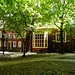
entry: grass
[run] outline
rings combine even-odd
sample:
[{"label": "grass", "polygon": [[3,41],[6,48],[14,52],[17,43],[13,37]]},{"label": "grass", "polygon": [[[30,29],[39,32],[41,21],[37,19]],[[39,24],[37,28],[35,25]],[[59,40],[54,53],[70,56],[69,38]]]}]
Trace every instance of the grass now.
[{"label": "grass", "polygon": [[31,55],[24,57],[26,58],[22,57],[17,57],[13,58],[5,57],[0,57],[0,75],[75,75],[75,54],[68,55],[68,54],[61,55],[59,54],[40,54],[36,55]]}]

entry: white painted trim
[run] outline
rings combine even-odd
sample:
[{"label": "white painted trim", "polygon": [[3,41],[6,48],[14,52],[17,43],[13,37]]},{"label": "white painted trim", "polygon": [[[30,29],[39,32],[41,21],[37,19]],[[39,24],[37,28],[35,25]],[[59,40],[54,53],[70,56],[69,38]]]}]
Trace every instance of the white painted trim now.
[{"label": "white painted trim", "polygon": [[13,47],[15,47],[17,46],[14,46],[14,42],[15,44],[16,42],[15,40],[13,43]]},{"label": "white painted trim", "polygon": [[[33,33],[33,37],[32,40],[34,40],[32,43],[34,45],[32,46],[33,48],[48,48],[48,33],[46,34],[45,33]],[[35,34],[44,34],[44,47],[35,47]],[[47,36],[47,47],[45,47],[45,35]],[[34,39],[33,39],[34,38]]]},{"label": "white painted trim", "polygon": [[[22,44],[22,42],[20,40],[18,43],[18,47],[21,48]],[[19,45],[20,43],[20,47]]]}]

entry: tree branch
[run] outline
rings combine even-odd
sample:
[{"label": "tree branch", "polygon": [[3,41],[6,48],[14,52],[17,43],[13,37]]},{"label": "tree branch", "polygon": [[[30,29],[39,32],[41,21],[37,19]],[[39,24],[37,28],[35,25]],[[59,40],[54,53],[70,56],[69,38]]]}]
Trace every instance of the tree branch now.
[{"label": "tree branch", "polygon": [[55,23],[54,23],[56,27],[59,27],[57,28],[62,29]]}]

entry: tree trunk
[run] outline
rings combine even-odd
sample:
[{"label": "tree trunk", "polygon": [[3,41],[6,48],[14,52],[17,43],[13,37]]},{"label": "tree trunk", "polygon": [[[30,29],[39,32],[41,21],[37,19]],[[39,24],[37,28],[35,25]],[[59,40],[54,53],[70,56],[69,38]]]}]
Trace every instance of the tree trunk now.
[{"label": "tree trunk", "polygon": [[31,36],[30,36],[32,32],[30,30],[27,34],[27,40],[26,38],[27,45],[27,49],[28,47],[31,52],[31,50],[30,39]]},{"label": "tree trunk", "polygon": [[60,54],[64,54],[65,53],[64,50],[63,45],[64,47],[63,42],[63,30],[61,25],[60,33],[61,45],[61,47]]},{"label": "tree trunk", "polygon": [[4,54],[4,32],[6,31],[2,31],[2,40],[3,48],[2,46],[3,56]]},{"label": "tree trunk", "polygon": [[61,47],[60,54],[64,54],[65,52],[63,46],[64,46],[63,41],[63,14],[61,20],[62,20],[61,24],[60,33],[61,44]]},{"label": "tree trunk", "polygon": [[30,34],[32,33],[28,32],[30,33],[26,33],[26,38],[25,42],[23,38],[24,44],[24,52],[22,56],[23,57],[27,56],[25,54],[27,50],[27,47],[31,46],[30,45]]},{"label": "tree trunk", "polygon": [[2,51],[3,49],[3,56],[4,54],[4,39],[3,42],[3,46]]},{"label": "tree trunk", "polygon": [[72,32],[72,28],[70,26],[70,41],[71,51],[73,54],[74,50],[73,52],[73,48],[72,39],[73,41]]},{"label": "tree trunk", "polygon": [[64,46],[63,41],[63,14],[60,18],[62,22],[61,23],[60,34],[61,46],[60,52],[58,53],[63,54],[65,53],[63,46]]},{"label": "tree trunk", "polygon": [[22,56],[22,57],[26,57],[25,52],[26,54],[26,41],[24,41],[24,52]]}]

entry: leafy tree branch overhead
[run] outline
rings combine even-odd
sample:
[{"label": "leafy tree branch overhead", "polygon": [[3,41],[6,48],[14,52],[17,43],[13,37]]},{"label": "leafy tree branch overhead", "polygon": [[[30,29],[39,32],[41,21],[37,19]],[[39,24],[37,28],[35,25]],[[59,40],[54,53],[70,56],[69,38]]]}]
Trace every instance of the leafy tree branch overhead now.
[{"label": "leafy tree branch overhead", "polygon": [[[16,31],[18,36],[20,35],[23,40],[25,44],[24,45],[26,46],[26,42],[23,37],[24,35],[25,37],[24,31],[22,30],[27,30],[29,34],[29,37],[31,33],[32,35],[32,33],[37,26],[36,24],[35,26],[35,22],[37,24],[40,18],[42,18],[41,14],[35,9],[33,8],[36,8],[35,2],[33,2],[26,0],[19,0],[9,1],[11,0],[5,1],[5,0],[1,2],[0,5],[1,10],[0,15],[0,19],[4,21],[5,23],[5,28],[10,31],[12,29]],[[25,55],[25,50],[24,52],[24,57]],[[26,47],[24,48],[26,49]]]},{"label": "leafy tree branch overhead", "polygon": [[0,19],[4,21],[6,25],[5,27],[9,30],[14,29],[22,38],[23,34],[23,30],[25,30],[29,31],[29,33],[33,32],[35,28],[39,25],[40,22],[42,24],[39,26],[43,27],[41,26],[45,26],[47,25],[52,27],[53,28],[57,27],[55,28],[60,29],[61,43],[61,51],[59,52],[64,53],[63,48],[63,32],[67,30],[68,31],[71,26],[75,26],[75,24],[70,23],[75,20],[75,0],[12,0],[14,1],[6,0],[1,0],[0,3],[0,8],[1,10],[0,15]]}]

